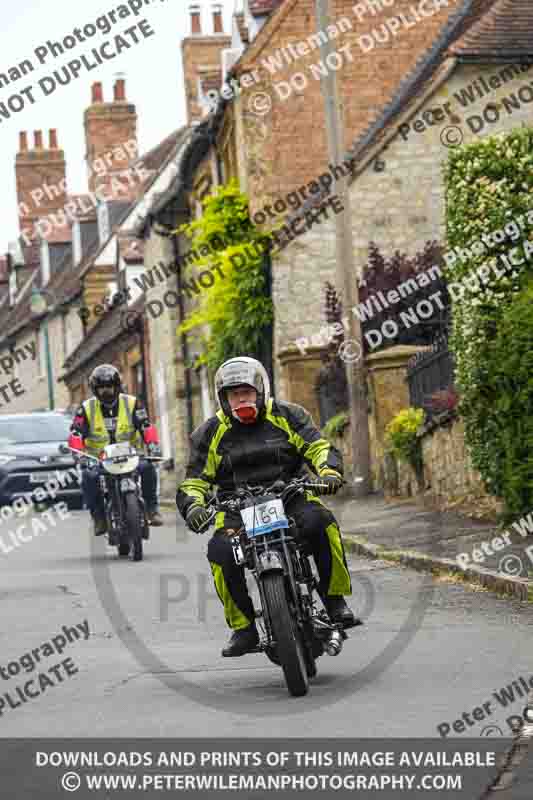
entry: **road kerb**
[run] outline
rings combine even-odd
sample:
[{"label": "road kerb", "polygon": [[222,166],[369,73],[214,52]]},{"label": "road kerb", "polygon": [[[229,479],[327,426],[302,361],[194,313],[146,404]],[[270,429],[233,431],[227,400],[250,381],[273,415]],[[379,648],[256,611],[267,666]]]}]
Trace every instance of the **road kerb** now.
[{"label": "road kerb", "polygon": [[366,541],[366,538],[348,534],[343,534],[343,540],[347,551],[367,558],[385,560],[420,571],[424,571],[439,575],[444,573],[458,577],[466,583],[473,583],[500,594],[506,594],[525,602],[529,601],[533,602],[533,585],[528,580],[499,574],[491,571],[474,568],[463,569],[453,559],[440,559],[415,551],[397,549],[391,550],[381,545],[376,545]]}]

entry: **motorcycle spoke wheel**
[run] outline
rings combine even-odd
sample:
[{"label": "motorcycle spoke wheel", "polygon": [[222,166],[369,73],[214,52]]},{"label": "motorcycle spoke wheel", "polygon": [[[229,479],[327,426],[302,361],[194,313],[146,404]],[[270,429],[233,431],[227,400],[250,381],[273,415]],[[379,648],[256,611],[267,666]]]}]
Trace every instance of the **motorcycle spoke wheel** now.
[{"label": "motorcycle spoke wheel", "polygon": [[282,667],[289,692],[292,696],[299,697],[308,694],[309,682],[304,648],[299,631],[289,608],[284,577],[281,573],[267,573],[261,577],[264,595],[273,635],[276,642],[276,654]]}]

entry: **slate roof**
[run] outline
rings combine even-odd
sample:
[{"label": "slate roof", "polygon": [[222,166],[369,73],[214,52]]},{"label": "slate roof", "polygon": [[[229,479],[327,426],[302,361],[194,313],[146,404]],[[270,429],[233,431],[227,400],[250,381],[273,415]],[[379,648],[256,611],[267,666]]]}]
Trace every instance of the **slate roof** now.
[{"label": "slate roof", "polygon": [[130,336],[132,331],[127,329],[132,322],[135,314],[142,315],[144,307],[144,298],[142,295],[132,306],[119,305],[101,317],[97,323],[93,326],[83,340],[69,356],[65,362],[61,380],[63,380],[93,358],[98,352],[110,342],[115,340],[122,336]]}]

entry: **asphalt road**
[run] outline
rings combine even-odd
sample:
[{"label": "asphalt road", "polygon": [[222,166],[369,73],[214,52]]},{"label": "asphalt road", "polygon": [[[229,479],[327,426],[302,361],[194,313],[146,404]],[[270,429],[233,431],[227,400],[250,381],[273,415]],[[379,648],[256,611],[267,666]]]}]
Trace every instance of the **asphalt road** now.
[{"label": "asphalt road", "polygon": [[[493,695],[516,680],[532,678],[532,608],[383,563],[354,559],[350,563],[354,586],[353,607],[367,619],[364,627],[353,630],[338,658],[323,656],[318,663],[319,674],[306,698],[289,698],[279,669],[258,654],[230,660],[219,657],[228,634],[205,556],[207,538],[185,533],[172,514],[165,514],[167,526],[153,530],[143,563],[120,560],[103,538],[93,538],[87,512],[71,512],[70,518],[9,552],[0,554],[1,643],[0,652],[0,691],[5,702],[0,718],[2,737],[152,737],[262,736],[371,737],[439,737],[437,726],[468,716],[464,731],[450,734],[460,737],[511,734],[505,718],[522,713],[525,703],[517,691],[506,707]],[[34,698],[13,708],[4,696],[31,678],[67,658],[72,661],[59,673]],[[62,626],[78,626],[79,638],[65,644],[62,654],[44,655],[41,646],[61,634]],[[18,675],[6,676],[6,665],[39,648],[41,662],[33,672],[27,658]],[[487,703],[483,719],[475,720],[471,712]],[[85,620],[89,624],[89,639],[81,631]],[[0,532],[5,535],[10,525],[3,521]]]}]

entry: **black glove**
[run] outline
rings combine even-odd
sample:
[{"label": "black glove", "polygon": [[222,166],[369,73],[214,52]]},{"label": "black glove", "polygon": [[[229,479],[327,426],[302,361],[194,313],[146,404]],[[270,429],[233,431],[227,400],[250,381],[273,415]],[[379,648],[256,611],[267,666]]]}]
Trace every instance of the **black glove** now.
[{"label": "black glove", "polygon": [[155,443],[151,443],[147,445],[147,447],[148,455],[154,457],[161,457],[162,454],[160,445]]},{"label": "black glove", "polygon": [[321,495],[335,495],[342,485],[342,477],[337,473],[332,471],[331,473],[322,475],[319,476],[319,483],[324,484],[324,488],[318,489],[318,493]]},{"label": "black glove", "polygon": [[194,503],[189,509],[186,515],[186,523],[191,530],[196,533],[200,533],[200,529],[207,521],[211,515],[209,511],[203,506]]}]

